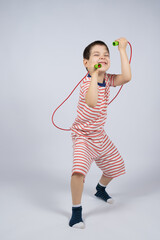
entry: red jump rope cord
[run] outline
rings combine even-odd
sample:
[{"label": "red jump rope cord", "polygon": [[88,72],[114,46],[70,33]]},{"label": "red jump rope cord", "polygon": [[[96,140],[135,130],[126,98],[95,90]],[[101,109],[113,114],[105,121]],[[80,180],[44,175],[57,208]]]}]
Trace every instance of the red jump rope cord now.
[{"label": "red jump rope cord", "polygon": [[60,107],[71,95],[78,86],[88,74],[88,71],[87,73],[83,78],[75,87],[67,98],[57,107],[53,113],[52,118],[52,122],[54,126],[61,130],[68,131],[72,130],[70,129],[64,129],[59,127],[54,123],[53,118],[53,117],[55,113],[58,109],[59,107],[60,109]]},{"label": "red jump rope cord", "polygon": [[[88,74],[90,72],[86,72],[88,73],[83,77],[82,81],[81,79],[80,81],[75,87],[66,99],[56,108],[52,115],[52,122],[55,127],[61,130],[68,131],[72,130],[70,129],[64,129],[59,127],[54,123],[53,118],[55,114],[55,113],[58,109],[59,108],[63,105],[72,94],[74,91],[83,80]],[[128,43],[130,46],[130,57],[129,64],[131,63],[132,53],[132,47],[129,41]],[[124,85],[122,85],[119,90],[115,97],[108,103],[108,105],[117,97],[121,90],[123,86]]]}]

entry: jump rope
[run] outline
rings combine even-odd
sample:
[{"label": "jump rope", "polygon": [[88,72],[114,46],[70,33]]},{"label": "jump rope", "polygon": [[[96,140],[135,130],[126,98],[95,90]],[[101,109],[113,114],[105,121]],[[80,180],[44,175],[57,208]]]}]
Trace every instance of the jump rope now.
[{"label": "jump rope", "polygon": [[[58,109],[59,108],[63,105],[72,94],[78,86],[89,73],[88,71],[87,73],[80,81],[75,87],[66,99],[56,108],[52,115],[52,122],[54,126],[61,130],[67,131],[71,131],[71,129],[64,129],[59,127],[54,123],[53,118],[55,114],[55,113]],[[131,63],[132,53],[132,47],[129,41],[128,43],[130,47],[130,57],[129,64]],[[108,105],[117,97],[121,90],[123,86],[124,85],[122,85],[119,90],[117,94],[115,96],[108,104]],[[95,69],[101,68],[102,66],[100,63],[95,65],[94,64]],[[116,41],[112,43],[114,47],[115,46],[117,46],[120,44],[118,43],[120,42]]]}]

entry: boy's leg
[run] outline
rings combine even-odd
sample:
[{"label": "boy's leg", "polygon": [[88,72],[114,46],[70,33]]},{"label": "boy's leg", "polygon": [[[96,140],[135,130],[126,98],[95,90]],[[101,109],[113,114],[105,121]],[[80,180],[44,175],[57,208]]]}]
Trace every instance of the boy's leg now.
[{"label": "boy's leg", "polygon": [[107,186],[109,183],[113,178],[108,178],[106,177],[102,174],[100,181],[99,180],[100,184],[101,184],[105,186]]},{"label": "boy's leg", "polygon": [[105,190],[106,187],[113,178],[109,178],[105,177],[102,173],[102,176],[99,182],[96,187],[97,192],[96,192],[95,196],[96,196],[101,199],[108,203],[113,203],[113,200],[108,194]]},{"label": "boy's leg", "polygon": [[69,224],[71,227],[80,228],[84,228],[84,224],[82,218],[82,210],[81,201],[83,189],[84,179],[89,170],[91,165],[93,161],[93,157],[96,157],[96,153],[94,149],[92,149],[92,145],[90,144],[86,138],[77,135],[73,140],[73,160],[72,173],[71,182],[72,202],[73,203],[72,210],[72,216],[70,221]]},{"label": "boy's leg", "polygon": [[74,173],[71,178],[71,184],[72,202],[73,206],[72,207],[72,215],[69,224],[70,227],[79,228],[84,228],[84,224],[82,218],[82,210],[81,201],[83,189],[84,181],[84,175],[83,175],[79,173]]},{"label": "boy's leg", "polygon": [[71,187],[72,199],[72,203],[73,205],[77,205],[81,204],[81,201],[83,189],[84,182],[83,184],[84,177],[83,175],[78,173],[74,173],[71,178]]},{"label": "boy's leg", "polygon": [[102,170],[103,174],[96,188],[97,189],[97,193],[95,195],[100,198],[109,203],[112,203],[113,201],[112,199],[105,190],[105,189],[108,184],[112,179],[121,175],[125,173],[125,168],[123,159],[120,154],[118,150],[111,140],[109,138],[107,135],[105,135],[103,143],[103,147],[99,158],[98,157],[95,161],[98,167]]}]

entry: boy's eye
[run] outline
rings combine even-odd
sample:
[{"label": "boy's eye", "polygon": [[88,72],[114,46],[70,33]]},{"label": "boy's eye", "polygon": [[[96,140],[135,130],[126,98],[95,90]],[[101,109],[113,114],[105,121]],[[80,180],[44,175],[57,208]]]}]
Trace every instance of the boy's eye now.
[{"label": "boy's eye", "polygon": [[[100,54],[96,53],[94,54],[93,55],[93,56],[98,57],[100,57]],[[107,58],[111,57],[107,54],[103,55],[103,56]]]},{"label": "boy's eye", "polygon": [[[94,56],[99,56],[99,54],[94,54]],[[109,57],[109,55],[104,55],[105,57]]]}]

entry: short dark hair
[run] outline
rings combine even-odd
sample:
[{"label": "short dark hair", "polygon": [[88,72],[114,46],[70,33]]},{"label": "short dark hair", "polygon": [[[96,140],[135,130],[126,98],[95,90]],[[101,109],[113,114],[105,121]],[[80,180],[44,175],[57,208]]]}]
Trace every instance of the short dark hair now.
[{"label": "short dark hair", "polygon": [[98,40],[96,41],[95,41],[89,44],[84,50],[83,54],[83,58],[89,60],[90,56],[90,53],[93,46],[98,45],[104,45],[106,48],[109,54],[109,49],[107,45],[105,45],[107,44],[102,41]]}]

